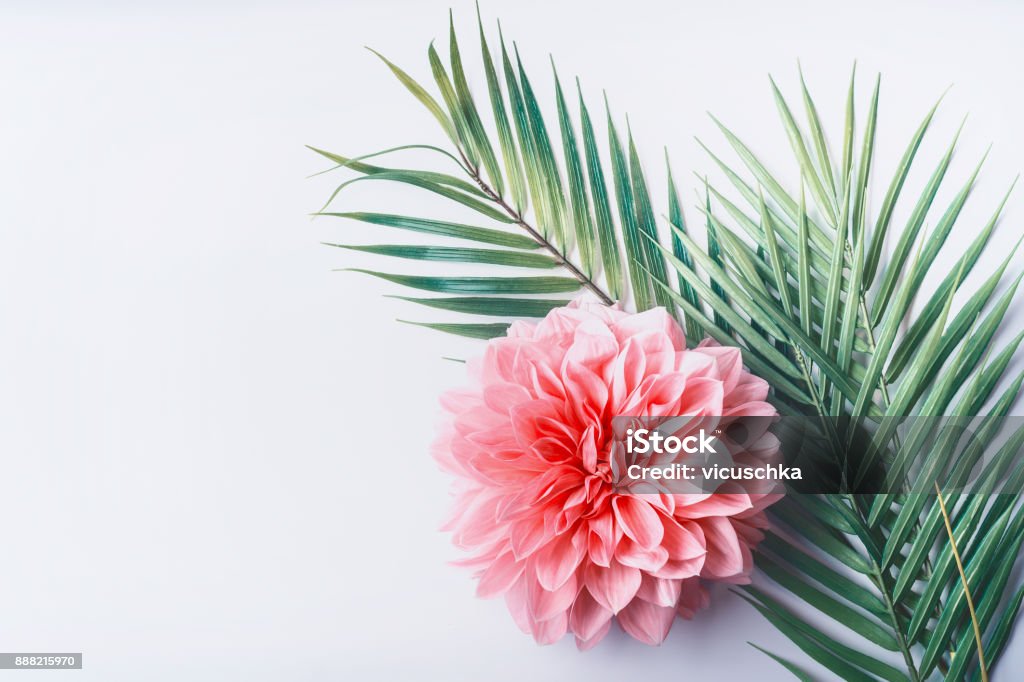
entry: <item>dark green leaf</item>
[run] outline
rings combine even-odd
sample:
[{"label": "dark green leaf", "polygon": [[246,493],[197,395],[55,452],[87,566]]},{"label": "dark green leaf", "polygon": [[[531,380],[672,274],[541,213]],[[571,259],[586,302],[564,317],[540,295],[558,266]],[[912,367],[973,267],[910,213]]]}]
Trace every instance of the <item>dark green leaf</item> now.
[{"label": "dark green leaf", "polygon": [[556,293],[575,291],[580,288],[580,283],[572,278],[548,276],[534,277],[437,277],[402,275],[391,274],[357,268],[348,268],[347,270],[371,275],[413,288],[444,293],[520,294],[533,294]]},{"label": "dark green leaf", "polygon": [[509,323],[479,324],[451,323],[426,323],[398,320],[404,323],[427,328],[455,335],[484,340],[504,336],[507,332]]},{"label": "dark green leaf", "polygon": [[540,245],[534,240],[524,235],[505,232],[488,228],[484,228],[455,223],[388,214],[361,212],[328,213],[320,215],[353,219],[364,222],[420,232],[439,235],[520,249],[537,249]]},{"label": "dark green leaf", "polygon": [[556,267],[558,263],[552,258],[544,254],[469,248],[410,245],[351,245],[324,243],[330,246],[382,255],[418,260],[491,264],[502,265],[513,267],[540,268],[548,269]]}]

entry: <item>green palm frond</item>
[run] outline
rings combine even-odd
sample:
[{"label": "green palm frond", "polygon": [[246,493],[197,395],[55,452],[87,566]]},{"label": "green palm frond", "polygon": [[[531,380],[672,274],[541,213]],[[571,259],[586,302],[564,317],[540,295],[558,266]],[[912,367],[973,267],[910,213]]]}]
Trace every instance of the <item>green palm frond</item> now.
[{"label": "green palm frond", "polygon": [[[1006,200],[999,204],[966,251],[954,253],[952,267],[938,264],[950,232],[970,229],[957,222],[980,170],[980,161],[945,208],[935,200],[950,171],[958,130],[919,195],[909,196],[905,182],[936,112],[933,106],[909,142],[874,220],[868,216],[880,87],[876,81],[860,143],[855,138],[853,77],[849,92],[840,164],[834,166],[816,106],[800,74],[807,127],[803,128],[775,81],[770,87],[801,176],[794,189],[768,171],[749,146],[716,118],[715,122],[741,163],[733,168],[705,146],[730,187],[706,186],[715,201],[699,204],[709,226],[707,250],[701,249],[674,217],[673,231],[694,262],[664,252],[671,266],[702,300],[703,307],[672,291],[671,296],[716,339],[741,346],[752,370],[788,379],[774,382],[774,398],[783,413],[844,417],[896,444],[895,467],[913,455],[929,435],[923,423],[900,444],[894,428],[907,415],[987,415],[979,442],[994,439],[1018,397],[1024,375],[1008,380],[1004,375],[1022,337],[999,349],[989,348],[1020,282],[1003,277],[1013,253],[956,309],[952,302],[983,254]],[[1009,470],[1024,440],[1021,429],[991,461],[986,474],[956,493],[792,496],[774,507],[777,523],[756,563],[773,581],[835,622],[835,630],[822,629],[759,588],[744,589],[744,596],[800,649],[838,677],[848,680],[959,680],[980,674],[976,624],[988,668],[995,664],[1024,597],[1011,589],[1010,577],[1024,541],[1024,514],[1018,502],[1022,472]],[[940,437],[921,463],[926,472],[938,473],[955,460],[952,483],[981,458],[981,452],[957,450],[956,439]],[[951,269],[917,315],[910,303],[928,274],[944,272]],[[906,224],[896,229],[895,208],[905,202],[911,207]],[[768,654],[800,678],[807,674],[790,661]],[[887,234],[897,241],[888,259],[882,259]],[[927,220],[936,225],[928,236],[921,233]],[[957,548],[963,560],[963,575],[957,567]]]},{"label": "green palm frond", "polygon": [[[588,290],[605,304],[622,300],[630,289],[639,310],[656,305],[671,306],[665,261],[650,240],[657,235],[656,213],[632,135],[627,129],[624,142],[606,103],[607,144],[603,146],[577,80],[575,97],[568,98],[552,61],[554,120],[545,119],[539,97],[514,45],[511,50],[499,32],[497,55],[493,54],[478,16],[481,65],[488,95],[478,103],[472,93],[454,25],[450,21],[447,65],[432,44],[427,51],[437,97],[405,71],[376,52],[404,87],[434,116],[454,150],[450,152],[431,145],[409,145],[354,158],[310,147],[335,165],[329,170],[353,172],[356,176],[340,184],[318,215],[346,219],[452,239],[452,246],[330,244],[345,249],[413,260],[510,267],[504,276],[483,278],[452,277],[448,272],[434,277],[361,270],[401,285],[428,291],[474,293],[472,305],[452,299],[404,298],[412,303],[477,316],[539,317],[564,299],[549,296]],[[341,192],[353,182],[379,180],[408,185],[443,196],[465,209],[465,222],[454,223],[428,217],[332,210]],[[390,168],[369,164],[365,160],[411,148],[430,150],[459,165],[457,174],[425,169]],[[504,334],[503,325],[468,322],[455,324],[424,323],[428,328],[478,338]],[[557,271],[557,276],[524,275],[523,267]],[[480,302],[494,296],[493,308]],[[465,246],[471,242],[495,248]]]}]

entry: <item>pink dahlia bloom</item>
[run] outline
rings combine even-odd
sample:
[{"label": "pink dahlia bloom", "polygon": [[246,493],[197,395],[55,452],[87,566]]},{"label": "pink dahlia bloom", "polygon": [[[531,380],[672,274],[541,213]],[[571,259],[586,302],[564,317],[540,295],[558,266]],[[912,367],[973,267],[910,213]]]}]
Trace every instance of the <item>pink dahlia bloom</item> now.
[{"label": "pink dahlia bloom", "polygon": [[[571,631],[581,649],[590,648],[604,637],[614,620],[634,638],[654,646],[664,640],[677,614],[689,619],[710,600],[703,580],[748,583],[753,551],[767,523],[764,511],[779,495],[734,483],[713,494],[637,494],[617,486],[611,473],[615,444],[611,419],[618,415],[646,417],[686,415],[715,417],[720,425],[738,416],[774,416],[776,411],[766,402],[768,383],[743,369],[739,349],[704,344],[687,351],[682,330],[663,308],[635,314],[593,303],[576,302],[551,312],[539,323],[515,322],[506,337],[490,340],[483,358],[468,364],[474,386],[445,394],[441,403],[450,416],[434,448],[439,463],[457,477],[455,511],[447,526],[456,545],[474,554],[462,563],[478,570],[480,597],[504,596],[515,621],[541,644],[553,643]],[[740,455],[765,461],[776,457],[779,442],[766,431]]]}]

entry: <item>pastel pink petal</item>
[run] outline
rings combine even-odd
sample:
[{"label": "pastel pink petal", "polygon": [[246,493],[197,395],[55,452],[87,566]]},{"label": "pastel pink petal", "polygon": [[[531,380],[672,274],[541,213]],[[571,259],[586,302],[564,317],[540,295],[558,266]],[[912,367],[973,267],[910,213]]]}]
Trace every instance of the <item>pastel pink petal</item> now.
[{"label": "pastel pink petal", "polygon": [[566,634],[568,626],[568,616],[566,612],[563,612],[547,620],[534,623],[532,627],[534,639],[539,645],[548,645],[553,644],[559,640]]},{"label": "pastel pink petal", "polygon": [[485,387],[483,391],[484,401],[488,408],[502,415],[507,415],[512,407],[532,399],[530,393],[521,385],[509,383],[502,383]]},{"label": "pastel pink petal", "polygon": [[621,342],[632,336],[655,330],[662,332],[668,336],[671,342],[677,350],[682,350],[686,347],[684,334],[679,326],[663,307],[657,307],[637,314],[631,315],[616,322],[614,328],[615,335]]},{"label": "pastel pink petal", "polygon": [[578,593],[576,576],[571,576],[561,587],[554,591],[545,590],[537,581],[528,581],[528,597],[531,616],[538,621],[544,621],[554,617],[559,614],[567,611],[573,603]]},{"label": "pastel pink petal", "polygon": [[599,566],[605,567],[609,566],[613,556],[614,548],[607,546],[595,533],[590,533],[588,539],[588,558],[595,564]]},{"label": "pastel pink petal", "polygon": [[677,409],[681,399],[685,394],[687,386],[687,377],[683,374],[677,373],[661,374],[657,377],[646,397],[646,401],[648,405],[647,414],[654,416],[684,414],[682,410]]},{"label": "pastel pink petal", "polygon": [[617,615],[618,623],[629,635],[642,642],[653,646],[660,645],[667,636],[676,615],[676,609],[672,607],[658,606],[643,600],[634,600]]},{"label": "pastel pink petal", "polygon": [[723,416],[764,417],[768,417],[775,416],[777,413],[774,407],[769,403],[763,401],[763,397],[759,399],[747,402],[731,404],[723,407]]},{"label": "pastel pink petal", "polygon": [[586,588],[580,590],[576,599],[573,603],[570,611],[569,628],[576,636],[580,640],[588,641],[594,639],[610,622],[612,618],[612,612],[604,607],[595,600]]},{"label": "pastel pink petal", "polygon": [[715,368],[715,362],[713,358],[700,352],[694,352],[684,351],[675,353],[675,371],[694,378],[701,377],[713,376]]},{"label": "pastel pink petal", "polygon": [[535,555],[534,571],[541,586],[550,591],[555,591],[567,582],[576,570],[583,558],[583,549],[573,539],[569,534],[564,534],[548,544]]},{"label": "pastel pink petal", "polygon": [[536,504],[548,501],[552,498],[573,490],[581,484],[584,476],[577,467],[568,464],[550,468],[538,478],[532,489],[533,496],[525,498],[531,504]]},{"label": "pastel pink petal", "polygon": [[485,405],[477,405],[459,414],[454,422],[456,432],[465,435],[486,432],[493,429],[502,429],[508,426],[507,416],[494,411]]},{"label": "pastel pink petal", "polygon": [[495,456],[510,451],[495,451],[489,454],[479,453],[475,455],[466,462],[466,469],[474,474],[474,478],[483,483],[498,486],[516,486],[526,484],[535,474],[537,468],[524,459],[522,453],[514,459],[507,459]]},{"label": "pastel pink petal", "polygon": [[637,334],[632,337],[634,342],[639,343],[644,352],[647,359],[647,366],[646,370],[648,374],[656,374],[671,371],[672,360],[677,350],[669,336],[661,330],[652,329],[646,332]]},{"label": "pastel pink petal", "polygon": [[529,615],[529,611],[527,593],[527,580],[524,572],[516,581],[509,590],[504,593],[506,605],[516,624],[524,634],[532,634],[533,630],[533,622]]},{"label": "pastel pink petal", "polygon": [[461,463],[453,454],[452,436],[449,428],[449,432],[444,433],[432,444],[430,449],[431,455],[435,461],[443,471],[456,476],[465,476],[467,473]]},{"label": "pastel pink petal", "polygon": [[708,551],[702,573],[702,577],[722,579],[729,578],[747,573],[749,569],[746,563],[741,541],[729,519],[720,517],[712,517],[701,520],[701,525],[708,547]]},{"label": "pastel pink petal", "polygon": [[704,557],[703,556],[693,559],[676,560],[670,559],[660,568],[651,574],[655,577],[675,580],[692,578],[701,575],[704,563]]},{"label": "pastel pink petal", "polygon": [[534,338],[539,340],[556,341],[566,345],[570,342],[573,332],[582,322],[590,317],[586,312],[568,307],[552,309],[537,325],[535,329]]},{"label": "pastel pink petal", "polygon": [[568,304],[567,308],[577,308],[596,318],[601,320],[610,325],[624,318],[628,318],[631,314],[622,310],[620,303],[615,303],[611,305],[606,305],[587,297],[578,297]]},{"label": "pastel pink petal", "polygon": [[[764,533],[758,528],[742,520],[738,520],[734,523],[734,527],[743,544],[742,546],[744,553],[744,564],[748,569],[752,567],[752,563],[753,557],[749,548],[756,547],[764,538]],[[755,518],[754,521],[761,522],[766,521],[762,515],[760,518]]]},{"label": "pastel pink petal", "polygon": [[525,320],[515,320],[510,326],[507,332],[507,336],[510,338],[532,338],[536,324]]},{"label": "pastel pink petal", "polygon": [[673,371],[675,366],[675,359],[679,351],[667,334],[658,333],[649,337],[644,344],[649,360],[648,365],[648,373],[665,373]]},{"label": "pastel pink petal", "polygon": [[701,348],[701,352],[714,358],[718,369],[718,374],[723,381],[726,392],[731,392],[738,384],[742,375],[742,357],[740,349],[732,346],[715,346],[709,345]]},{"label": "pastel pink petal", "polygon": [[656,494],[645,495],[642,499],[657,511],[661,512],[662,521],[666,518],[671,518],[676,505],[676,495],[660,492]]},{"label": "pastel pink petal", "polygon": [[484,572],[479,581],[476,592],[478,597],[489,598],[504,593],[515,583],[523,572],[525,565],[521,562],[516,561],[511,552],[505,552],[497,557]]},{"label": "pastel pink petal", "polygon": [[588,520],[588,529],[603,539],[603,541],[612,546],[622,537],[622,533],[621,528],[617,525],[613,514],[608,512],[607,507]]},{"label": "pastel pink petal", "polygon": [[570,448],[570,444],[563,439],[549,437],[545,437],[535,441],[529,446],[528,451],[544,463],[551,464],[555,464],[565,462],[571,460],[575,457],[575,452]]},{"label": "pastel pink petal", "polygon": [[598,449],[595,437],[595,428],[591,426],[587,428],[583,435],[579,448],[580,458],[585,469],[589,472],[596,472],[598,461]]},{"label": "pastel pink petal", "polygon": [[674,579],[664,579],[645,574],[642,578],[641,586],[637,593],[637,597],[658,606],[675,607],[679,599],[682,587],[682,580]]},{"label": "pastel pink petal", "polygon": [[502,499],[497,496],[488,497],[476,496],[472,505],[468,505],[460,519],[459,527],[453,534],[453,542],[458,546],[469,547],[483,544],[494,538],[496,534],[501,532],[500,527],[495,523],[497,516],[497,506]]},{"label": "pastel pink petal", "polygon": [[583,640],[577,636],[576,643],[578,650],[583,651],[587,651],[595,646],[610,632],[611,621],[609,618],[593,637],[588,640]]},{"label": "pastel pink petal", "polygon": [[634,598],[641,582],[641,572],[637,569],[628,567],[613,559],[607,568],[600,567],[593,564],[588,564],[583,576],[588,590],[597,602],[614,613],[618,613],[623,608]]},{"label": "pastel pink petal", "polygon": [[[582,516],[586,510],[583,503],[572,500],[567,500],[564,504],[564,509],[555,516],[556,520],[553,527],[554,532],[559,535],[570,532]],[[573,497],[576,497],[578,493],[573,493]]]},{"label": "pastel pink petal", "polygon": [[615,551],[615,558],[622,564],[648,572],[655,572],[662,568],[669,559],[669,553],[664,547],[658,546],[648,549],[643,548],[628,538],[624,538],[618,545]]},{"label": "pastel pink petal", "polygon": [[565,385],[572,396],[569,407],[583,423],[600,423],[608,400],[608,388],[596,373],[584,365],[567,361],[563,366],[562,373]]},{"label": "pastel pink petal", "polygon": [[686,415],[695,415],[699,414],[720,416],[723,410],[724,390],[721,380],[706,378],[695,378],[688,383],[686,392],[682,396],[677,409],[679,414]]},{"label": "pastel pink petal", "polygon": [[662,545],[667,549],[672,559],[690,559],[702,557],[707,553],[706,542],[701,526],[696,523],[682,524],[674,518],[663,518],[664,537]]},{"label": "pastel pink petal", "polygon": [[525,385],[531,389],[535,397],[542,399],[551,399],[559,401],[565,400],[566,393],[560,377],[549,365],[541,362],[529,364],[528,374],[530,382]]},{"label": "pastel pink petal", "polygon": [[642,350],[638,345],[628,340],[611,366],[612,377],[611,382],[610,407],[619,414],[628,415],[629,413],[621,408],[626,400],[640,384],[643,379],[646,363]]},{"label": "pastel pink petal", "polygon": [[510,411],[511,422],[517,442],[528,447],[533,441],[548,435],[557,437],[558,433],[547,433],[546,430],[551,430],[552,422],[556,424],[560,416],[553,402],[546,400],[534,400],[516,405]]},{"label": "pastel pink petal", "polygon": [[626,399],[619,404],[618,411],[624,415],[634,415],[649,416],[649,396],[658,379],[658,376],[646,376],[640,381]]},{"label": "pastel pink petal", "polygon": [[661,542],[664,534],[664,529],[659,515],[648,503],[633,495],[620,495],[612,499],[612,506],[615,512],[615,517],[625,534],[642,547],[646,549],[653,548]]},{"label": "pastel pink petal", "polygon": [[587,499],[587,493],[586,486],[581,486],[570,492],[564,503],[566,509],[575,506],[584,504]]},{"label": "pastel pink petal", "polygon": [[488,344],[479,370],[482,381],[486,384],[508,381],[513,378],[513,364],[517,350],[524,343],[524,339],[497,339],[494,343]]},{"label": "pastel pink petal", "polygon": [[596,370],[615,357],[619,349],[619,343],[607,325],[599,320],[592,319],[584,322],[575,329],[572,343],[566,352],[565,358],[569,362],[584,364]]},{"label": "pastel pink petal", "polygon": [[689,620],[693,618],[699,610],[706,609],[710,602],[710,595],[708,591],[704,586],[699,578],[690,578],[682,582],[681,592],[677,607],[678,614],[683,618]]},{"label": "pastel pink petal", "polygon": [[543,519],[533,516],[529,516],[513,524],[509,533],[512,552],[516,559],[524,559],[532,554],[548,540],[544,525]]},{"label": "pastel pink petal", "polygon": [[480,397],[477,392],[464,389],[460,390],[451,390],[444,393],[440,396],[439,401],[443,409],[454,414],[459,414],[480,404]]}]

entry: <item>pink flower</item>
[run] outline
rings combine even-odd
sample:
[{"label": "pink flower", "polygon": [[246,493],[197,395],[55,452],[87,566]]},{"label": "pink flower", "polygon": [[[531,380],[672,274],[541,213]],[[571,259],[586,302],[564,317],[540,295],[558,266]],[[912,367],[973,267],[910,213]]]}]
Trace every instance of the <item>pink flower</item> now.
[{"label": "pink flower", "polygon": [[[454,515],[446,525],[456,545],[474,554],[460,563],[478,569],[478,596],[504,595],[516,623],[542,644],[553,643],[571,631],[581,649],[591,648],[607,634],[613,619],[630,635],[652,646],[663,642],[677,614],[688,619],[709,602],[703,580],[747,584],[752,567],[752,550],[760,541],[767,522],[764,511],[779,495],[734,483],[714,494],[639,494],[617,487],[611,473],[614,444],[611,418],[620,415],[647,417],[678,415],[718,417],[721,425],[738,416],[775,416],[775,410],[765,401],[769,384],[743,369],[739,349],[706,344],[687,351],[682,329],[662,308],[635,315],[594,303],[575,302],[536,323],[514,322],[506,337],[490,340],[483,358],[468,364],[474,387],[445,394],[441,403],[451,417],[435,445],[435,458],[456,477]],[[766,431],[741,455],[766,460],[776,457],[779,442]]]}]

